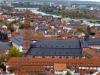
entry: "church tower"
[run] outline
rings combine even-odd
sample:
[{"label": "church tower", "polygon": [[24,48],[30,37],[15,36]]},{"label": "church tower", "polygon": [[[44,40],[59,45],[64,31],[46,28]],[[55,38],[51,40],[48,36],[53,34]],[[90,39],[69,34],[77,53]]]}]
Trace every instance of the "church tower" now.
[{"label": "church tower", "polygon": [[33,31],[32,30],[31,25],[30,27],[31,17],[32,13],[28,10],[26,10],[24,17],[24,23],[23,36],[23,49],[25,53],[27,52],[30,47],[31,42],[32,38]]}]

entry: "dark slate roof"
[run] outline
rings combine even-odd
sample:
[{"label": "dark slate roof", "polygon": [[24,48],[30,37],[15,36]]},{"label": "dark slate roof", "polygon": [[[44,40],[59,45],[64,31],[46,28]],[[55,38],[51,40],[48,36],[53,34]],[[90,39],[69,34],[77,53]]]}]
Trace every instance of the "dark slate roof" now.
[{"label": "dark slate roof", "polygon": [[27,55],[38,56],[80,56],[82,52],[82,50],[81,45],[79,40],[78,39],[76,40],[43,40],[37,41],[33,43],[32,44],[30,48],[27,53]]},{"label": "dark slate roof", "polygon": [[6,39],[8,38],[6,33],[4,33],[0,32],[0,41],[8,40]]},{"label": "dark slate roof", "polygon": [[90,39],[87,41],[88,45],[100,45],[100,38],[92,38],[94,39]]},{"label": "dark slate roof", "polygon": [[80,48],[81,46],[80,47],[80,42],[77,38],[77,40],[72,39],[74,40],[40,40],[34,43],[31,44],[34,45],[37,47],[42,47],[47,48],[45,47],[50,48]]},{"label": "dark slate roof", "polygon": [[16,36],[15,38],[14,36],[11,40],[12,42],[17,44],[18,46],[22,46],[23,44],[23,37],[21,36]]},{"label": "dark slate roof", "polygon": [[5,42],[0,42],[0,52],[4,52],[3,53],[7,51],[9,48],[9,43]]},{"label": "dark slate roof", "polygon": [[33,48],[29,50],[28,55],[39,56],[80,56],[81,50],[82,49],[64,49],[66,48],[62,49],[56,49],[52,48],[54,49],[50,48],[52,49],[48,48],[49,49],[45,48],[46,49],[40,48]]},{"label": "dark slate roof", "polygon": [[87,41],[83,40],[81,40],[81,44],[83,48],[88,48],[88,45]]}]

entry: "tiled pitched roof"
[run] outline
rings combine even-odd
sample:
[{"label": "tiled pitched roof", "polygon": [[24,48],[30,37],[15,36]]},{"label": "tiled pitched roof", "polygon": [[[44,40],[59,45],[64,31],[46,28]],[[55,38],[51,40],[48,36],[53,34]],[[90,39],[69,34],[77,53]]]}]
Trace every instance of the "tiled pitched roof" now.
[{"label": "tiled pitched roof", "polygon": [[100,65],[100,60],[97,59],[99,58],[91,59],[66,59],[52,58],[39,58],[25,57],[13,57],[15,58],[11,58],[7,63],[9,65],[15,67],[13,66],[22,65],[31,65],[29,66],[34,65],[32,66],[41,65],[39,66],[43,65],[41,66],[45,65],[49,65],[47,66],[52,65],[54,65],[54,63],[67,63],[67,65],[72,65],[73,64],[77,65],[77,64],[81,66],[85,66],[83,67],[87,66],[90,67],[88,66],[93,67],[91,66],[97,67],[95,66],[99,67]]},{"label": "tiled pitched roof", "polygon": [[95,34],[95,38],[100,38],[100,32]]},{"label": "tiled pitched roof", "polygon": [[92,38],[94,39],[90,39],[87,41],[88,45],[100,45],[100,38]]},{"label": "tiled pitched roof", "polygon": [[3,53],[7,51],[9,47],[9,44],[6,42],[0,42],[0,52],[4,52]]},{"label": "tiled pitched roof", "polygon": [[27,53],[28,55],[39,56],[80,56],[82,51],[82,49],[80,41],[78,39],[74,40],[76,39],[72,40],[41,40],[37,41],[34,43],[32,43],[31,47]]},{"label": "tiled pitched roof", "polygon": [[0,20],[4,20],[6,18],[4,16],[0,15]]},{"label": "tiled pitched roof", "polygon": [[54,65],[54,69],[57,71],[62,71],[66,70],[66,64],[61,64],[55,63]]},{"label": "tiled pitched roof", "polygon": [[21,45],[23,45],[23,37],[21,36],[17,36],[13,38],[10,40],[14,43],[15,43],[20,46]]}]

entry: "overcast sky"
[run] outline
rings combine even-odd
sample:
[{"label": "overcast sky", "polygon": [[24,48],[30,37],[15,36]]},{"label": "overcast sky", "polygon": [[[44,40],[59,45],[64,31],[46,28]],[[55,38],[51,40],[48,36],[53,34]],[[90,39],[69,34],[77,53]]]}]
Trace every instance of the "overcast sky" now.
[{"label": "overcast sky", "polygon": [[100,3],[100,0],[78,0],[81,1],[99,1]]},{"label": "overcast sky", "polygon": [[[100,2],[100,0],[74,0],[77,1],[96,1]],[[0,0],[0,2],[3,1],[5,0]],[[70,1],[75,1],[73,0],[72,0]],[[8,0],[8,1],[9,1],[10,0]],[[18,0],[16,0],[16,1],[17,1]],[[66,1],[67,0],[65,0],[65,1]]]}]

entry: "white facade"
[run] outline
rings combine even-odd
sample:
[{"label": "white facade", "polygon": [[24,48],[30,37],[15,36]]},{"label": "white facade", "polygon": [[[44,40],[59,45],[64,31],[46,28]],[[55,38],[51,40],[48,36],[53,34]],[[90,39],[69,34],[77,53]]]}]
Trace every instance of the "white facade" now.
[{"label": "white facade", "polygon": [[95,49],[100,49],[100,45],[91,45],[88,47]]},{"label": "white facade", "polygon": [[68,71],[55,71],[55,75],[65,75],[67,72]]},{"label": "white facade", "polygon": [[95,73],[91,74],[84,74],[87,75],[98,75],[96,74],[100,73],[100,67],[79,67],[79,69],[85,69],[89,70],[87,69],[92,70],[97,70]]},{"label": "white facade", "polygon": [[20,44],[20,46],[15,43],[12,42],[12,45],[17,48],[20,52],[23,52],[23,48]]}]

